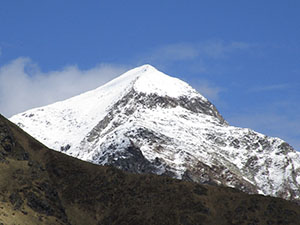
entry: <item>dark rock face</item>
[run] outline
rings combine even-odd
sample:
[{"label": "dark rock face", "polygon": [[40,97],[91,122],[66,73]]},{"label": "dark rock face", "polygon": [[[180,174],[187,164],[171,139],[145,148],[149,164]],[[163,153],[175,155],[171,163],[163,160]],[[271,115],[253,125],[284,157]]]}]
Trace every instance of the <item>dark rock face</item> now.
[{"label": "dark rock face", "polygon": [[139,173],[150,173],[157,174],[158,172],[158,167],[162,166],[161,162],[157,159],[155,163],[154,164],[147,160],[142,153],[141,150],[132,143],[130,144],[132,145],[123,150],[125,151],[114,151],[114,146],[110,146],[107,150],[107,155],[105,150],[102,155],[99,159],[98,156],[95,156],[95,159],[99,160],[99,164],[106,160],[106,165],[111,165],[121,169],[128,172]]},{"label": "dark rock face", "polygon": [[21,146],[17,146],[19,150],[18,151],[14,151],[14,147],[15,148],[17,144],[14,141],[13,135],[11,134],[10,130],[6,128],[5,124],[0,124],[0,161],[5,161],[6,156],[12,156],[17,158],[17,160],[27,160],[29,159],[29,155],[28,154]]},{"label": "dark rock face", "polygon": [[277,155],[282,154],[286,154],[293,151],[293,148],[287,143],[286,142],[282,143],[279,147],[280,151],[279,151],[276,153]]},{"label": "dark rock face", "polygon": [[11,153],[12,149],[15,144],[12,139],[9,131],[4,124],[0,122],[0,162],[8,162],[5,159],[7,155]]},{"label": "dark rock face", "polygon": [[25,202],[21,199],[23,198],[18,194],[20,193],[14,192],[16,193],[12,193],[9,197],[9,199],[11,203],[14,207],[15,210],[19,210],[23,204]]},{"label": "dark rock face", "polygon": [[[108,133],[120,124],[115,124],[111,129],[106,131],[106,133],[102,133],[102,132],[115,117],[120,111],[125,109],[124,113],[127,117],[132,114],[137,110],[138,105],[142,105],[147,108],[153,109],[159,106],[165,108],[174,108],[180,106],[186,109],[196,113],[201,113],[212,116],[218,119],[221,124],[228,124],[221,115],[213,104],[208,101],[205,101],[199,98],[190,99],[186,97],[181,97],[178,99],[165,96],[164,97],[154,94],[147,95],[143,93],[138,93],[132,90],[120,100],[114,104],[113,108],[109,112],[97,125],[92,130],[87,137],[87,141],[91,142],[92,141],[98,138],[101,132],[102,136]],[[133,101],[136,104],[128,104]]]},{"label": "dark rock face", "polygon": [[249,182],[248,182],[237,175],[233,173],[225,167],[221,165],[219,166],[215,166],[211,167],[201,162],[198,162],[196,166],[186,170],[182,178],[183,180],[192,181],[203,184],[217,185],[228,186],[228,184],[235,187],[236,188],[247,193],[254,194],[258,194],[257,187]]},{"label": "dark rock face", "polygon": [[64,146],[61,146],[60,150],[63,152],[65,152],[71,148],[72,147],[68,144]]},{"label": "dark rock face", "polygon": [[203,113],[201,114],[209,115],[215,117],[219,120],[221,124],[227,124],[227,123],[220,113],[219,113],[217,109],[211,102],[207,101],[203,101],[202,99],[198,98],[189,99],[186,97],[180,97],[179,101],[178,102],[179,106],[180,106],[189,110],[196,113]]},{"label": "dark rock face", "polygon": [[1,144],[3,148],[6,152],[11,152],[13,144],[13,142],[9,136],[5,136],[7,137],[3,137],[2,141],[1,139]]},{"label": "dark rock face", "polygon": [[26,197],[27,201],[27,204],[30,208],[39,213],[46,214],[48,216],[54,215],[53,214],[53,209],[52,209],[50,204],[46,201],[38,197],[35,193],[31,192],[29,192]]},{"label": "dark rock face", "polygon": [[[218,119],[221,124],[226,124],[226,122],[214,106],[209,101],[205,101],[199,98],[190,99],[186,97],[181,97],[178,99],[166,96],[164,97],[153,94],[147,95],[143,93],[137,93],[132,89],[129,93],[116,103],[106,116],[98,123],[88,135],[86,139],[89,143],[104,136],[119,126],[121,124],[115,123],[107,130],[105,130],[114,118],[123,110],[124,115],[129,116],[133,114],[137,110],[139,105],[148,108],[153,109],[159,106],[165,108],[180,106],[195,113],[202,113],[213,116]],[[159,171],[164,170],[164,174],[168,175],[172,177],[176,177],[175,174],[157,158],[155,162],[151,162],[145,158],[139,148],[132,143],[132,146],[121,152],[115,152],[116,146],[111,146],[107,149],[104,149],[100,146],[103,152],[102,157],[98,154],[94,155],[93,160],[101,165],[104,160],[106,165],[113,165],[123,170],[138,173],[160,173]],[[167,137],[160,134],[156,134],[151,131],[142,128],[138,128],[134,133],[126,133],[128,139],[141,137],[147,140],[160,143],[166,143],[171,140]],[[133,102],[136,104],[129,104]],[[157,151],[161,151],[158,148]],[[106,154],[107,151],[110,154]]]},{"label": "dark rock face", "polygon": [[[182,96],[178,99],[179,98],[174,98],[167,96],[161,96],[154,94],[147,95],[143,93],[138,93],[132,90],[124,97],[118,102],[114,105],[121,108],[126,106],[129,101],[133,101],[146,107],[152,109],[158,106],[165,108],[174,108],[180,106],[195,113],[200,113],[211,116],[215,117],[219,120],[221,124],[226,123],[224,119],[213,104],[198,97],[190,98]],[[129,114],[133,112],[133,110],[129,110],[127,113]]]}]

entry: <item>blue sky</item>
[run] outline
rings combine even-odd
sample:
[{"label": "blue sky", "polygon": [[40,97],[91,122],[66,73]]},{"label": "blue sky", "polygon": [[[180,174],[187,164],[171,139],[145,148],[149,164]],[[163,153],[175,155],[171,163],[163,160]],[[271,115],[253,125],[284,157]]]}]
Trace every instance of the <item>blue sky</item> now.
[{"label": "blue sky", "polygon": [[300,2],[296,0],[292,1],[230,1],[154,1],[99,1],[60,1],[56,0],[48,1],[17,1],[0,1],[0,112],[7,116],[35,107],[63,99],[98,86],[129,69],[142,64],[149,63],[166,73],[187,81],[215,104],[223,116],[233,125],[251,128],[271,136],[278,136],[292,144],[298,151],[300,148]]}]

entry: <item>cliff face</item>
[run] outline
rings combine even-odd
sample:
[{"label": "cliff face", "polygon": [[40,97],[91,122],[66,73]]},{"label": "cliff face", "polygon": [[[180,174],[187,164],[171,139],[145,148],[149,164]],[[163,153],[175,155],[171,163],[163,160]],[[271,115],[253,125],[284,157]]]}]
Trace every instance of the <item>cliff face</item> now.
[{"label": "cliff face", "polygon": [[40,141],[49,147],[80,159],[102,165],[112,165],[123,170],[138,173],[146,173],[163,174],[175,178],[205,183],[234,187],[248,193],[257,193],[285,198],[298,201],[300,197],[300,154],[281,139],[269,137],[249,129],[230,126],[224,119],[213,104],[183,81],[173,78],[158,71],[152,67],[148,65],[131,70],[103,86],[91,91],[61,102],[35,109],[13,116],[11,120]]}]

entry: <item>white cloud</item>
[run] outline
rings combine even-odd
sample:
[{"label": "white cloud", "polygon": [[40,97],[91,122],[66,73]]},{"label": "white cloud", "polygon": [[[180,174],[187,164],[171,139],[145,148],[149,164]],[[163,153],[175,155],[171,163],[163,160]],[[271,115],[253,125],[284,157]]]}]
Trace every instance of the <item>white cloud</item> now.
[{"label": "white cloud", "polygon": [[81,93],[85,91],[93,89],[101,85],[124,72],[128,69],[126,66],[110,64],[100,64],[88,70],[81,70],[75,65],[66,67],[60,70],[45,73],[40,71],[37,65],[32,62],[29,58],[19,58],[1,67],[0,68],[0,113],[8,117],[12,115],[34,107],[37,107],[68,98]]}]

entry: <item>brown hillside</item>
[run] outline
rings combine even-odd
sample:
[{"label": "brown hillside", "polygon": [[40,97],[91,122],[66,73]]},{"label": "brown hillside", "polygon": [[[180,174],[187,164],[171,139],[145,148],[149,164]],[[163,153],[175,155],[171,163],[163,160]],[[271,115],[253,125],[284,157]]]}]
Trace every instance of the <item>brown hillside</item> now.
[{"label": "brown hillside", "polygon": [[107,225],[116,224],[130,224],[134,225],[151,224],[181,224],[185,225],[194,224],[216,225],[233,224],[240,225],[244,224],[253,225],[272,224],[295,225],[300,224],[300,207],[294,203],[281,199],[255,195],[248,195],[232,189],[185,182],[165,177],[152,175],[138,175],[126,173],[114,168],[94,165],[48,149],[16,126],[0,115],[0,224],[8,225],[13,224],[28,225],[39,224],[80,224],[84,225],[95,224]]}]

